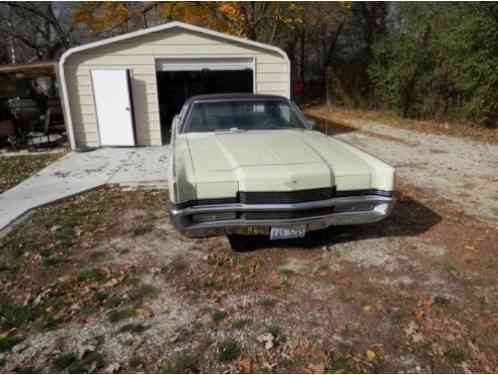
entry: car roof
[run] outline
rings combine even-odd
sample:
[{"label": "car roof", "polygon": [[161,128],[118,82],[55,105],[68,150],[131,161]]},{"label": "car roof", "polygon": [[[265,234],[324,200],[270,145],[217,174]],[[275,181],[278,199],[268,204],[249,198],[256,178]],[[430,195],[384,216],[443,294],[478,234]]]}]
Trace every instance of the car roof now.
[{"label": "car roof", "polygon": [[240,100],[264,99],[273,100],[287,100],[285,97],[276,95],[257,94],[245,93],[226,93],[222,94],[211,94],[197,95],[189,98],[185,103],[189,105],[195,102],[211,101]]}]

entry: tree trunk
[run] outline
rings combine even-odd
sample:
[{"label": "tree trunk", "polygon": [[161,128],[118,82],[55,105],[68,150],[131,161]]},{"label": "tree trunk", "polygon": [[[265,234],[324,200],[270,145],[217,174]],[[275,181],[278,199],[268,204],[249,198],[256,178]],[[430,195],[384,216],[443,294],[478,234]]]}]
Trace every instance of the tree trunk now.
[{"label": "tree trunk", "polygon": [[304,98],[304,94],[305,86],[304,88],[305,80],[305,71],[306,61],[305,63],[306,57],[306,30],[303,26],[301,33],[301,43],[300,48],[301,46],[300,57],[300,80],[303,85],[302,97],[303,96]]},{"label": "tree trunk", "polygon": [[[10,60],[11,64],[16,64],[16,52],[15,48],[14,39],[11,35],[7,37],[10,55]],[[12,12],[10,7],[8,7],[8,17],[7,26],[11,29],[13,29],[12,18]]]}]

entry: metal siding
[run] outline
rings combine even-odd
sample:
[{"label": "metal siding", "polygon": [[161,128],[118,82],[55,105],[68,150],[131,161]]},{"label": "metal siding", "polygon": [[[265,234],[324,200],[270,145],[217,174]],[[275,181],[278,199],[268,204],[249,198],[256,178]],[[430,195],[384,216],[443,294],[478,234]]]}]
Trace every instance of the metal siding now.
[{"label": "metal siding", "polygon": [[88,146],[93,147],[98,145],[97,127],[93,95],[91,91],[90,68],[126,68],[131,70],[132,80],[132,87],[137,135],[137,144],[142,145],[161,145],[160,123],[155,72],[154,58],[166,58],[186,56],[191,57],[225,57],[236,56],[256,57],[255,72],[256,92],[290,96],[288,64],[286,60],[275,52],[269,51],[235,42],[222,40],[206,34],[180,29],[172,29],[157,32],[110,44],[85,51],[81,51],[69,56],[65,64],[65,73],[69,102],[77,146]]}]

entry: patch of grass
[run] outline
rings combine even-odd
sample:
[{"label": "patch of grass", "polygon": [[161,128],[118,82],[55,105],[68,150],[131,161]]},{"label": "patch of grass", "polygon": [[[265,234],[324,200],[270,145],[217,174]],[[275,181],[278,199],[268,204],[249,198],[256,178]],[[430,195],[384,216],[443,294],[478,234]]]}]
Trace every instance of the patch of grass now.
[{"label": "patch of grass", "polygon": [[58,227],[54,234],[57,242],[62,248],[66,249],[72,246],[75,235],[75,231],[73,226],[69,224],[65,223]]},{"label": "patch of grass", "polygon": [[133,368],[138,368],[144,365],[144,359],[141,357],[137,356],[133,356],[130,360],[129,362],[129,366]]},{"label": "patch of grass", "polygon": [[45,301],[44,306],[49,306],[54,309],[58,310],[62,309],[65,305],[65,302],[63,297],[61,296],[56,296],[48,298]]},{"label": "patch of grass", "polygon": [[105,306],[108,307],[113,308],[118,306],[125,302],[125,299],[119,296],[111,296],[105,300]]},{"label": "patch of grass", "polygon": [[1,327],[5,329],[16,328],[21,328],[26,326],[30,323],[36,320],[40,315],[39,310],[29,305],[22,305],[10,302],[8,299],[0,299],[0,307]]},{"label": "patch of grass", "polygon": [[221,362],[228,362],[232,361],[236,359],[240,356],[241,352],[240,346],[238,342],[232,339],[228,339],[219,344],[218,349],[218,360]]},{"label": "patch of grass", "polygon": [[271,324],[267,326],[267,331],[273,335],[275,339],[276,339],[282,336],[282,332],[280,327],[279,326],[274,324]]},{"label": "patch of grass", "polygon": [[43,249],[41,250],[40,251],[40,255],[44,257],[50,257],[48,256],[52,255],[53,250],[51,249]]},{"label": "patch of grass", "polygon": [[97,302],[102,302],[110,298],[110,294],[108,292],[100,291],[96,291],[93,296],[93,300]]},{"label": "patch of grass", "polygon": [[451,277],[455,279],[459,279],[460,277],[460,273],[457,268],[450,263],[449,262],[446,262],[438,264],[435,266],[441,270],[441,271],[445,273]]},{"label": "patch of grass", "polygon": [[132,230],[132,235],[135,237],[144,235],[152,231],[153,231],[154,227],[152,224],[148,223],[147,224],[143,224],[138,226]]},{"label": "patch of grass", "polygon": [[458,364],[466,360],[466,355],[465,353],[462,349],[458,348],[453,348],[446,351],[444,355],[447,360],[456,364]]},{"label": "patch of grass", "polygon": [[444,307],[448,307],[449,306],[451,301],[449,298],[442,296],[435,296],[433,300],[433,304],[436,306]]},{"label": "patch of grass", "polygon": [[272,323],[272,324],[267,325],[267,332],[269,332],[274,338],[274,343],[277,344],[283,343],[285,341],[285,337],[281,329],[278,325]]},{"label": "patch of grass", "polygon": [[219,310],[216,310],[212,312],[211,316],[214,321],[218,322],[224,320],[227,315],[227,313],[223,311]]},{"label": "patch of grass", "polygon": [[65,258],[62,256],[55,254],[44,258],[43,260],[43,264],[45,267],[49,267],[58,265],[65,262]]},{"label": "patch of grass", "polygon": [[14,346],[23,341],[23,338],[16,336],[0,336],[0,353],[10,351]]},{"label": "patch of grass", "polygon": [[193,373],[200,373],[200,356],[196,354],[188,353],[184,352],[177,355],[171,360],[164,363],[161,367],[160,372],[164,374],[170,374]]},{"label": "patch of grass", "polygon": [[295,271],[291,269],[283,267],[281,268],[279,268],[278,271],[281,275],[288,277],[296,273],[295,272]]},{"label": "patch of grass", "polygon": [[75,362],[79,360],[78,355],[75,353],[71,352],[69,353],[63,353],[59,355],[54,359],[53,364],[53,368],[57,371],[61,371],[65,369]]},{"label": "patch of grass", "polygon": [[144,284],[130,292],[130,300],[134,301],[146,299],[144,298],[151,298],[155,297],[160,294],[160,289],[152,285],[148,284]]},{"label": "patch of grass", "polygon": [[108,313],[108,320],[112,323],[114,323],[130,318],[134,315],[134,310],[132,309],[125,309],[121,310],[114,310]]},{"label": "patch of grass", "polygon": [[26,374],[39,374],[43,372],[43,369],[30,366],[26,367],[19,367],[15,369],[15,373]]},{"label": "patch of grass", "polygon": [[326,372],[330,374],[343,373],[356,373],[357,371],[352,367],[347,359],[343,357],[339,357],[339,358],[334,359],[329,365],[326,370]]},{"label": "patch of grass", "polygon": [[177,258],[176,256],[168,266],[172,271],[178,272],[182,272],[186,271],[189,267],[188,263],[181,257],[179,255]]},{"label": "patch of grass", "polygon": [[97,260],[105,257],[106,255],[104,251],[94,251],[94,252],[90,254],[90,259],[95,260]]},{"label": "patch of grass", "polygon": [[171,273],[178,274],[186,272],[188,269],[188,263],[184,260],[182,256],[177,256],[167,265],[163,267],[162,267],[161,271],[164,273]]},{"label": "patch of grass", "polygon": [[150,327],[140,323],[129,323],[131,324],[127,324],[120,328],[119,331],[120,333],[127,332],[137,333],[141,333],[148,329]]},{"label": "patch of grass", "polygon": [[80,282],[91,281],[101,282],[105,281],[105,276],[98,271],[97,269],[93,268],[89,269],[83,270],[79,273],[78,279]]},{"label": "patch of grass", "polygon": [[266,309],[270,309],[273,308],[276,304],[276,300],[273,299],[269,297],[265,297],[263,298],[256,303]]},{"label": "patch of grass", "polygon": [[61,322],[61,320],[57,318],[52,315],[45,315],[42,323],[41,326],[43,329],[50,330],[56,329]]},{"label": "patch of grass", "polygon": [[[13,259],[12,261],[7,263],[7,262],[1,264],[0,267],[0,277],[3,272],[8,273],[12,274],[10,275],[14,275],[20,271],[23,265],[23,263],[21,259]],[[0,247],[1,249],[1,245],[0,243]]]},{"label": "patch of grass", "polygon": [[307,364],[307,360],[306,358],[301,356],[296,356],[298,357],[287,358],[282,361],[279,365],[283,367],[284,368],[290,368],[301,367]]},{"label": "patch of grass", "polygon": [[209,289],[218,290],[222,288],[222,287],[216,280],[212,279],[193,279],[189,285],[187,285],[187,288],[194,291],[198,291],[204,289]]},{"label": "patch of grass", "polygon": [[337,295],[340,301],[344,303],[352,303],[354,300],[354,298],[351,293],[347,290],[343,290],[343,288],[340,288],[338,291],[338,295]]},{"label": "patch of grass", "polygon": [[141,281],[139,278],[127,275],[123,282],[125,285],[134,286],[138,285],[142,282]]},{"label": "patch of grass", "polygon": [[243,328],[251,323],[251,320],[249,319],[237,319],[232,322],[232,328],[238,330]]},{"label": "patch of grass", "polygon": [[73,352],[65,353],[61,354],[54,359],[53,365],[53,369],[58,372],[81,373],[86,373],[93,372],[100,369],[105,365],[105,361],[103,355],[95,351],[87,352],[80,360],[77,354]]},{"label": "patch of grass", "polygon": [[89,316],[95,314],[98,310],[96,306],[92,305],[86,305],[81,308],[80,313],[85,316]]}]

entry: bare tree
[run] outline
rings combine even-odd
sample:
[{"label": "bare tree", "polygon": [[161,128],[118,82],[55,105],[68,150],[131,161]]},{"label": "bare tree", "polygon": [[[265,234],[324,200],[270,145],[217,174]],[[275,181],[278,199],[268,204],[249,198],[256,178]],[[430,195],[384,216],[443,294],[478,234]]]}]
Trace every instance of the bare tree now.
[{"label": "bare tree", "polygon": [[0,4],[0,32],[7,37],[11,44],[10,52],[11,60],[18,62],[36,60],[49,60],[56,59],[61,52],[74,44],[75,26],[69,19],[70,13],[67,9],[71,6],[65,3],[47,2],[6,2]]}]

